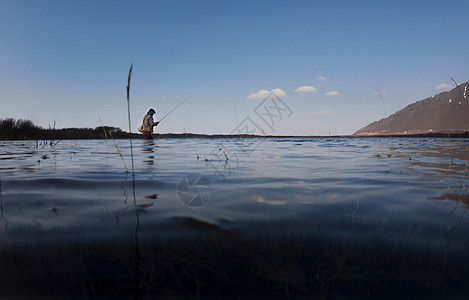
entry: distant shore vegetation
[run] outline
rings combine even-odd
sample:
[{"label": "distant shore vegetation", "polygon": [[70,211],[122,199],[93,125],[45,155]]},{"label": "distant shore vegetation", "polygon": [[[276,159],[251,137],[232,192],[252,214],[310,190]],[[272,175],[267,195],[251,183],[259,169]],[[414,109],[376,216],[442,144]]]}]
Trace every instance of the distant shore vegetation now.
[{"label": "distant shore vegetation", "polygon": [[71,128],[57,129],[54,127],[45,128],[35,125],[32,121],[24,119],[16,120],[12,118],[7,118],[5,119],[0,119],[0,140],[54,140],[77,139],[99,139],[110,138],[110,134],[114,138],[127,138],[132,135],[123,131],[119,128],[107,126],[103,126],[94,128]]},{"label": "distant shore vegetation", "polygon": [[[16,120],[12,118],[0,119],[0,140],[46,140],[55,141],[75,139],[104,139],[111,138],[115,139],[134,138],[143,138],[143,134],[137,133],[130,133],[123,131],[118,127],[106,126],[101,126],[93,128],[73,128],[55,129],[55,121],[53,127],[45,128],[35,125],[32,121],[24,119]],[[188,133],[153,133],[153,138],[217,138],[236,137],[240,138],[257,137],[264,137],[254,135],[244,134],[230,135],[216,134],[212,135]]]}]

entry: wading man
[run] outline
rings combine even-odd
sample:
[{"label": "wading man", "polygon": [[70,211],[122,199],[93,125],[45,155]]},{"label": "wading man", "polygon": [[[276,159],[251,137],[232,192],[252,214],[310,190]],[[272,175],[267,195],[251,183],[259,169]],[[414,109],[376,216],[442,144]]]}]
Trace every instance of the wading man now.
[{"label": "wading man", "polygon": [[157,113],[155,111],[153,108],[150,108],[146,115],[144,117],[142,126],[139,127],[139,131],[143,133],[143,134],[146,139],[152,139],[152,135],[151,134],[153,131],[153,127],[157,126],[160,122],[154,122],[153,115]]}]

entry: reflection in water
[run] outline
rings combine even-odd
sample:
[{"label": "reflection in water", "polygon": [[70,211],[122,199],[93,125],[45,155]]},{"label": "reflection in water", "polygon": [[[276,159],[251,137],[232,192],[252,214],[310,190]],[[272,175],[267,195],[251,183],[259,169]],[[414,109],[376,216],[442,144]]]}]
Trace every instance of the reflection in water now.
[{"label": "reflection in water", "polygon": [[[126,172],[123,180],[120,185],[123,191],[124,203],[124,208],[123,208],[116,212],[115,217],[117,226],[119,226],[120,221],[119,214],[129,209],[135,209],[135,213],[136,223],[134,233],[135,250],[134,277],[135,282],[134,299],[138,299],[141,291],[140,274],[140,262],[141,258],[139,238],[140,220],[140,215],[139,217],[140,210],[143,210],[153,205],[155,203],[144,203],[138,204],[136,197],[136,193],[135,176],[132,177],[132,186],[133,206],[127,206],[128,195],[127,194],[126,185],[128,172]],[[153,194],[143,197],[146,199],[157,199],[157,194]],[[152,140],[150,144],[154,145]]]},{"label": "reflection in water", "polygon": [[145,140],[144,145],[143,143],[142,151],[145,155],[143,162],[147,164],[148,165],[154,165],[154,160],[155,158],[153,154],[154,154],[154,151],[155,145],[153,141],[154,140]]},{"label": "reflection in water", "polygon": [[138,233],[140,226],[139,210],[137,207],[136,212],[136,222],[137,222],[134,234],[135,240],[135,298],[133,299],[138,299],[141,287],[140,284],[140,278],[139,274],[140,264],[140,251],[139,244]]},{"label": "reflection in water", "polygon": [[127,176],[128,172],[125,173],[124,181],[120,185],[123,190],[124,202],[125,207],[115,213],[116,223],[118,227],[120,222],[119,216],[119,212],[120,213],[130,208],[135,208],[136,224],[134,233],[135,247],[135,284],[134,299],[138,299],[138,297],[140,290],[139,268],[140,262],[140,255],[138,233],[140,225],[139,210],[137,206],[136,196],[135,189],[135,178],[133,175],[132,190],[133,200],[134,206],[127,206],[127,199],[128,201],[127,191],[125,187],[125,184],[127,180]]},{"label": "reflection in water", "polygon": [[[428,199],[435,200],[439,200],[443,201],[448,200],[456,201],[456,203],[455,207],[450,213],[450,215],[454,213],[459,209],[457,208],[461,208],[464,210],[463,211],[460,217],[456,223],[456,224],[448,228],[447,231],[452,231],[456,229],[461,223],[469,207],[469,194],[458,194],[446,193],[444,194],[443,194],[438,197],[431,197]],[[460,205],[463,204],[463,206]]]},{"label": "reflection in water", "polygon": [[283,200],[266,200],[264,197],[260,196],[253,196],[250,198],[259,203],[264,203],[272,205],[283,205],[287,204],[287,201]]},{"label": "reflection in water", "polygon": [[417,164],[430,167],[433,166],[443,170],[448,169],[452,169],[458,171],[467,171],[469,167],[469,144],[463,140],[462,141],[440,140],[436,139],[428,140],[407,139],[399,143],[398,146],[393,146],[389,149],[392,151],[396,151],[400,157],[406,157],[414,163],[414,160],[417,159]]},{"label": "reflection in water", "polygon": [[3,200],[2,185],[2,181],[0,177],[0,202],[1,214],[2,220],[4,223],[4,230],[6,231],[8,227],[8,223],[5,217],[4,216],[4,204]]},{"label": "reflection in water", "polygon": [[469,208],[469,194],[460,194],[447,193],[443,194],[438,197],[431,197],[428,199],[439,200],[450,200],[455,201],[459,204],[460,203],[464,204],[464,208],[467,209]]}]

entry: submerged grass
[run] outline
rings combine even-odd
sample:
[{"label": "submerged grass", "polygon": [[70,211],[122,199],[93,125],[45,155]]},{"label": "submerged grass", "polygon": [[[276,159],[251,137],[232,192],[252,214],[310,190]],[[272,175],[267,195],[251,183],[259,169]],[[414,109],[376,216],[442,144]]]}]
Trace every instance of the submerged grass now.
[{"label": "submerged grass", "polygon": [[[153,237],[143,236],[137,244],[119,242],[83,243],[73,246],[61,245],[54,242],[43,248],[25,248],[12,251],[2,251],[0,278],[2,285],[0,296],[46,296],[64,297],[75,296],[97,298],[130,297],[138,295],[145,297],[255,297],[346,298],[355,297],[374,298],[403,296],[458,298],[468,295],[469,289],[467,281],[468,263],[463,254],[456,259],[441,252],[423,253],[418,249],[402,249],[397,244],[381,247],[362,241],[349,241],[339,238],[318,239],[310,236],[273,238],[264,236],[241,237],[231,232],[215,229],[183,239],[175,239],[162,236]],[[138,253],[138,262],[134,260]]]}]

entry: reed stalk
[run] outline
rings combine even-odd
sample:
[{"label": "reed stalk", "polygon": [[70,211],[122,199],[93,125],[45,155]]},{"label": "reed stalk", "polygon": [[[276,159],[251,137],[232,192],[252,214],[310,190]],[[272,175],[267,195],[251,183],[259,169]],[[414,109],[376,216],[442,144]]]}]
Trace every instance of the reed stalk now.
[{"label": "reed stalk", "polygon": [[[127,94],[127,99],[128,117],[128,121],[129,131],[130,135],[132,133],[131,129],[130,104],[130,84],[133,66],[133,64],[132,62],[128,75],[128,83],[126,88]],[[132,136],[130,136],[130,143],[131,157],[132,173],[133,178],[134,176],[134,168],[133,151],[132,140]]]},{"label": "reed stalk", "polygon": [[[109,132],[109,135],[111,138],[120,157],[123,163],[126,170],[126,172],[128,172],[128,168],[127,167],[124,159],[123,156],[120,151],[113,137],[111,132]],[[104,132],[104,133],[106,140],[108,139],[106,130],[100,117],[99,115],[98,117],[99,119]]]},{"label": "reed stalk", "polygon": [[375,89],[379,96],[380,97],[384,112],[385,116],[386,123],[388,128],[388,132],[390,137],[391,142],[392,140],[392,138],[389,124],[389,120],[387,118],[388,116],[385,107],[383,98],[381,93],[373,84],[373,88]]}]

